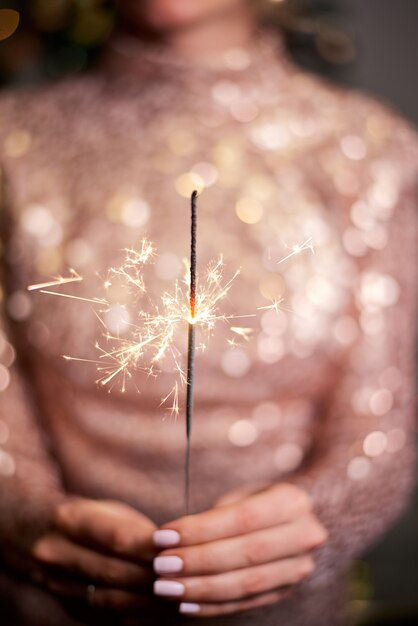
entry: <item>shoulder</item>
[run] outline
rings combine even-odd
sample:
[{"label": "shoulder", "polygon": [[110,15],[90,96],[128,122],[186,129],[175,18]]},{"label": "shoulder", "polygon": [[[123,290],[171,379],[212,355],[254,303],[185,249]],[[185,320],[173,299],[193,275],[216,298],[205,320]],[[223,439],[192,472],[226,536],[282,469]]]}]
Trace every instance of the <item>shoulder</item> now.
[{"label": "shoulder", "polygon": [[39,137],[53,136],[58,131],[62,134],[62,129],[72,125],[74,119],[91,109],[91,103],[96,100],[96,96],[102,87],[102,80],[94,74],[87,74],[83,76],[63,80],[50,84],[45,84],[38,86],[13,88],[4,92],[0,98],[0,152],[4,158],[18,156],[19,151],[23,151],[26,144]]},{"label": "shoulder", "polygon": [[316,128],[315,132],[317,136],[316,149],[322,159],[322,164],[331,174],[340,171],[350,172],[366,182],[367,178],[377,178],[380,174],[392,179],[396,178],[400,185],[418,183],[418,133],[411,123],[405,120],[394,108],[380,100],[357,90],[334,85],[329,81],[305,72],[296,72],[294,79],[298,105],[304,116],[311,116]]},{"label": "shoulder", "polygon": [[346,120],[343,129],[342,147],[347,156],[352,158],[361,155],[360,143],[356,142],[355,138],[359,138],[364,147],[365,158],[369,157],[371,165],[378,163],[385,163],[394,169],[398,168],[401,178],[406,182],[416,179],[418,175],[418,133],[411,123],[404,119],[396,109],[385,103],[365,94],[349,90],[342,90],[339,96],[342,110],[347,112]]}]

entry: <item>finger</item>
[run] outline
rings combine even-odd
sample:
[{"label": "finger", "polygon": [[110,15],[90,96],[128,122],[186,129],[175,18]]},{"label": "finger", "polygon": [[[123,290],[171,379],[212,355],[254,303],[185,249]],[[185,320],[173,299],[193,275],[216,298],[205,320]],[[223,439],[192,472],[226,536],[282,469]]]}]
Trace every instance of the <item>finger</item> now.
[{"label": "finger", "polygon": [[101,588],[95,588],[93,599],[88,600],[87,585],[82,585],[71,582],[64,582],[55,578],[46,578],[46,585],[50,591],[64,598],[81,601],[88,603],[96,609],[106,609],[114,611],[123,612],[129,611],[134,609],[151,607],[156,602],[152,598],[140,595],[126,590]]},{"label": "finger", "polygon": [[122,503],[110,501],[98,501],[75,498],[64,502],[58,507],[54,522],[56,527],[74,540],[84,545],[91,545],[133,560],[151,560],[155,554],[152,542],[152,533],[156,528],[153,522],[136,510]]},{"label": "finger", "polygon": [[324,529],[314,516],[310,515],[302,518],[291,524],[283,524],[267,529],[232,538],[220,540],[200,545],[162,551],[154,560],[154,571],[160,575],[192,576],[214,574],[245,568],[305,553],[317,547],[325,541],[326,537]]},{"label": "finger", "polygon": [[266,593],[250,599],[232,602],[217,603],[209,604],[201,604],[182,602],[179,608],[179,612],[184,615],[202,618],[232,614],[276,603],[292,595],[290,590],[279,590],[272,592]]},{"label": "finger", "polygon": [[154,544],[158,547],[171,547],[175,545],[187,546],[200,544],[219,539],[244,534],[290,521],[310,510],[310,501],[308,495],[303,491],[289,484],[280,484],[236,503],[219,507],[199,514],[187,516],[166,524],[154,533]]},{"label": "finger", "polygon": [[37,561],[47,566],[65,570],[76,575],[82,576],[88,580],[110,586],[123,587],[127,586],[138,587],[149,587],[153,578],[151,570],[136,564],[105,556],[73,543],[69,540],[58,535],[51,534],[38,541],[33,548],[33,555]]},{"label": "finger", "polygon": [[285,559],[276,562],[212,576],[207,576],[171,579],[160,578],[154,584],[154,594],[169,599],[201,603],[214,602],[224,602],[245,599],[281,587],[296,584],[312,573],[314,566],[312,557],[305,555],[300,557]]},{"label": "finger", "polygon": [[257,484],[245,485],[239,488],[229,492],[225,494],[215,501],[214,508],[231,504],[235,503],[248,497],[254,494],[263,491],[269,487],[264,483]]}]

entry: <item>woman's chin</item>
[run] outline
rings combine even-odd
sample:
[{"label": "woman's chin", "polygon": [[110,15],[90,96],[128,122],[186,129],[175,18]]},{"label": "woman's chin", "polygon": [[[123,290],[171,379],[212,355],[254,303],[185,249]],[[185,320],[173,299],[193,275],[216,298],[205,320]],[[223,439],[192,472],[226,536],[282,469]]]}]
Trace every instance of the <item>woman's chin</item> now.
[{"label": "woman's chin", "polygon": [[195,0],[157,0],[148,4],[142,14],[144,22],[150,29],[157,31],[164,31],[191,26],[203,19],[207,16],[208,10]]},{"label": "woman's chin", "polygon": [[220,16],[232,9],[239,9],[247,4],[246,0],[145,0],[139,2],[132,0],[119,0],[119,4],[129,18],[137,22],[147,29],[157,32],[162,32],[190,27],[218,15]]}]

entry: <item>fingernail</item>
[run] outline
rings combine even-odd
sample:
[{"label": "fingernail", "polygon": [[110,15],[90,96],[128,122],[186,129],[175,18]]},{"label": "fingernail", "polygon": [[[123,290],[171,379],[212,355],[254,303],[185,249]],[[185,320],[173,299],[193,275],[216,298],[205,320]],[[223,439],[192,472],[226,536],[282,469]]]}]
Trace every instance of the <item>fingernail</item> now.
[{"label": "fingernail", "polygon": [[177,546],[180,541],[180,535],[177,531],[173,530],[158,530],[153,533],[153,541],[155,546],[160,547],[170,547]]},{"label": "fingernail", "polygon": [[154,593],[159,596],[164,596],[175,597],[182,596],[185,591],[185,586],[181,583],[175,581],[161,580],[156,580],[154,583]]},{"label": "fingernail", "polygon": [[155,558],[153,563],[155,572],[158,574],[168,574],[180,572],[183,568],[184,562],[180,557],[176,556],[161,556]]},{"label": "fingernail", "polygon": [[179,608],[179,612],[183,614],[195,614],[199,612],[200,610],[200,605],[195,603],[180,603]]}]

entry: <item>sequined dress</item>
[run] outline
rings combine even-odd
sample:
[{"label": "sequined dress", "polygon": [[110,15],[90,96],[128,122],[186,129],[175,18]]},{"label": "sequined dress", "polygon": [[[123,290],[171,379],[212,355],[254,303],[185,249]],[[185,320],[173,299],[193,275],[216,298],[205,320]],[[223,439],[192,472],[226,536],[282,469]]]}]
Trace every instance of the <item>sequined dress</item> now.
[{"label": "sequined dress", "polygon": [[[122,499],[161,523],[183,514],[184,386],[179,386],[180,417],[169,417],[173,396],[159,406],[178,380],[178,366],[183,367],[187,333],[180,323],[174,342],[177,356],[160,360],[154,376],[136,370],[122,394],[120,376],[103,387],[94,363],[63,360],[62,354],[95,362],[108,347],[97,312],[111,334],[128,340],[141,310],[161,308],[161,297],[181,285],[189,244],[189,194],[199,188],[198,261],[200,285],[221,254],[226,283],[239,269],[226,298],[218,303],[219,315],[240,317],[216,324],[210,338],[202,331],[198,338],[192,462],[192,506],[195,512],[209,507],[224,492],[247,483],[298,482],[312,494],[316,511],[330,532],[329,543],[317,553],[317,570],[288,601],[260,611],[206,622],[212,624],[323,626],[344,623],[344,592],[341,583],[352,560],[387,529],[405,505],[413,479],[414,360],[417,248],[416,184],[418,157],[416,134],[398,116],[364,95],[339,89],[295,67],[277,40],[263,34],[249,50],[231,49],[212,66],[200,68],[127,39],[115,41],[99,70],[55,85],[4,94],[0,106],[4,328],[0,337],[0,538],[6,560],[15,559],[46,525],[52,507],[68,493],[89,497]],[[2,575],[1,601],[27,624],[73,624],[53,598],[31,584]],[[126,296],[122,304],[104,288],[108,267],[122,267],[125,247],[137,249],[144,237],[153,242],[157,253],[144,270],[147,293]],[[71,267],[85,280],[54,289],[88,299],[108,299],[106,305],[26,291],[26,286],[59,274],[66,277]]]}]

